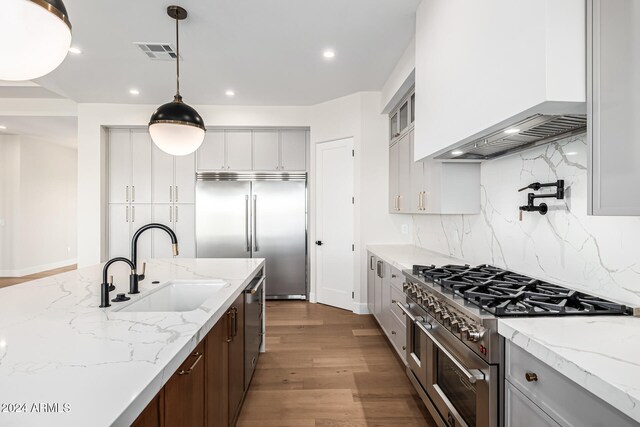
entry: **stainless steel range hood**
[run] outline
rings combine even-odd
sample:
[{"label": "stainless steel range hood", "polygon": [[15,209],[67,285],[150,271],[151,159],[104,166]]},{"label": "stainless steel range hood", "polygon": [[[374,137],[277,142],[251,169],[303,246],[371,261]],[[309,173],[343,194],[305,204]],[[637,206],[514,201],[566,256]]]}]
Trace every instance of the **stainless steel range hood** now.
[{"label": "stainless steel range hood", "polygon": [[454,150],[448,151],[434,158],[442,160],[488,160],[555,141],[572,135],[584,132],[587,124],[587,116],[579,114],[555,115],[535,114],[525,119],[459,146]]}]

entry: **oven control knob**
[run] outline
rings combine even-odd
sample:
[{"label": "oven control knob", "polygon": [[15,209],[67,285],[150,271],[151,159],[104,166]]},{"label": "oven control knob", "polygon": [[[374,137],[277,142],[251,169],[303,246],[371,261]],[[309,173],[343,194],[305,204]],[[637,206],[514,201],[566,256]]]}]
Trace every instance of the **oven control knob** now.
[{"label": "oven control knob", "polygon": [[469,330],[467,333],[467,338],[469,341],[476,342],[480,341],[483,337],[484,335],[484,331],[473,330]]}]

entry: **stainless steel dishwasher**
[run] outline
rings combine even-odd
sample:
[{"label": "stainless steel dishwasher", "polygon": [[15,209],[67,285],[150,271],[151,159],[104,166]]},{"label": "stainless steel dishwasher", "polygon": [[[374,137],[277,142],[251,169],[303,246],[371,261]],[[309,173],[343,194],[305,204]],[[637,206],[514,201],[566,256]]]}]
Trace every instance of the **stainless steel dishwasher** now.
[{"label": "stainless steel dishwasher", "polygon": [[245,391],[249,387],[257,362],[264,334],[263,325],[264,295],[264,289],[265,277],[262,271],[254,278],[244,292],[245,316],[245,382]]}]

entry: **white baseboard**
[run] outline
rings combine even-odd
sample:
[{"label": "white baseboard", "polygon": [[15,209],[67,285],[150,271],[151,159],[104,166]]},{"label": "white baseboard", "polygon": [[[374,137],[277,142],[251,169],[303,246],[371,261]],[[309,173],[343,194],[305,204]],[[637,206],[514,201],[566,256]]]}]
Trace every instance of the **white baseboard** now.
[{"label": "white baseboard", "polygon": [[35,266],[30,267],[18,270],[0,270],[0,277],[21,277],[42,272],[45,271],[68,266],[72,265],[77,263],[77,259],[70,259],[66,260],[52,263]]},{"label": "white baseboard", "polygon": [[362,303],[354,302],[353,305],[353,312],[356,314],[371,314],[368,308],[368,304],[366,303]]}]

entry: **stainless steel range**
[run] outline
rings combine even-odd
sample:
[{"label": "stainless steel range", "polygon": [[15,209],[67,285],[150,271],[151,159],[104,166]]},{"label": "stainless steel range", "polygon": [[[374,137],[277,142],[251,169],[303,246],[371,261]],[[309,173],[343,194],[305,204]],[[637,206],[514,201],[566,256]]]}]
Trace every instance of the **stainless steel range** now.
[{"label": "stainless steel range", "polygon": [[406,302],[396,302],[407,317],[407,351],[408,374],[417,391],[440,426],[498,427],[502,424],[502,393],[504,374],[502,367],[504,343],[497,330],[497,317],[584,315],[632,315],[631,308],[596,297],[488,265],[473,267],[466,265],[448,265],[440,267],[433,266],[414,266],[412,270],[404,270]]}]

